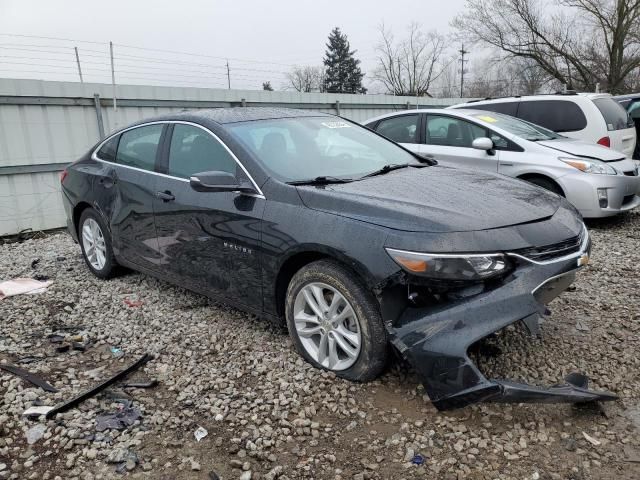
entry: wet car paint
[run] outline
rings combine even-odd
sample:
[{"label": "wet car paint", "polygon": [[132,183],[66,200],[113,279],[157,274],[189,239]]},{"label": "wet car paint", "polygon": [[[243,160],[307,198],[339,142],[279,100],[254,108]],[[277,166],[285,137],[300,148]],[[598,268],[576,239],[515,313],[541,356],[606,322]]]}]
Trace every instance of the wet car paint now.
[{"label": "wet car paint", "polygon": [[[469,344],[510,324],[538,314],[545,307],[530,291],[557,272],[570,273],[578,268],[576,261],[545,266],[520,263],[510,276],[487,290],[431,307],[414,308],[406,298],[408,288],[422,280],[411,278],[385,252],[384,247],[424,252],[502,252],[553,244],[578,235],[583,226],[579,215],[564,199],[516,180],[489,174],[481,178],[441,166],[418,169],[408,168],[354,183],[319,187],[287,185],[269,176],[256,158],[224,130],[225,113],[212,111],[171,115],[152,120],[170,125],[174,121],[197,123],[214,133],[231,149],[261,190],[262,195],[195,192],[186,181],[166,176],[167,140],[159,151],[155,172],[144,172],[96,159],[92,150],[69,169],[62,190],[71,233],[77,240],[77,223],[82,208],[90,205],[100,212],[113,238],[114,252],[119,263],[275,321],[283,320],[282,300],[288,268],[310,259],[332,257],[360,276],[378,298],[390,341],[416,368],[434,405],[441,409],[453,408],[477,401],[511,400],[516,401],[585,401],[597,398],[590,394],[580,397],[573,391],[528,394],[504,383],[486,380],[465,354]],[[228,115],[235,121],[245,121],[295,113],[248,108]],[[155,195],[159,191],[170,191],[176,200],[166,203]],[[105,177],[116,181],[111,187],[103,185]],[[450,292],[465,291],[458,286],[449,286]]]}]

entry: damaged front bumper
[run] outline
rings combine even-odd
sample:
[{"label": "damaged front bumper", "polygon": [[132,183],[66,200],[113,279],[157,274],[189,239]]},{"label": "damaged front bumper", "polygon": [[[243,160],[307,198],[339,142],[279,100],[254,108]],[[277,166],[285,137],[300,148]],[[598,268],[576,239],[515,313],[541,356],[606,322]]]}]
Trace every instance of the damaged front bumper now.
[{"label": "damaged front bumper", "polygon": [[466,353],[472,344],[517,321],[522,321],[533,334],[538,332],[538,317],[546,311],[545,305],[562,292],[574,281],[577,270],[587,263],[590,249],[590,241],[587,234],[579,251],[569,256],[540,263],[514,254],[518,266],[499,287],[433,307],[407,308],[395,322],[387,322],[387,329],[393,344],[418,372],[430,399],[439,410],[459,408],[477,402],[583,402],[613,400],[617,398],[613,393],[588,390],[586,376],[572,373],[565,379],[566,383],[545,388],[503,380],[486,379]]}]

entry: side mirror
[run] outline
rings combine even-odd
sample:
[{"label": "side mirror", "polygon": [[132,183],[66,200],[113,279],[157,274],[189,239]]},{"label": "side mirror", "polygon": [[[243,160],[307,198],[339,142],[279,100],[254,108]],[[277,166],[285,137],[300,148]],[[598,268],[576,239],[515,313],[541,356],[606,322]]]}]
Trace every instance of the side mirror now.
[{"label": "side mirror", "polygon": [[252,193],[256,193],[254,188],[250,185],[246,183],[241,183],[233,174],[222,171],[211,171],[193,174],[190,178],[190,184],[193,189],[200,192],[229,192]]},{"label": "side mirror", "polygon": [[488,155],[492,156],[495,155],[494,144],[490,138],[486,137],[480,137],[473,140],[472,144],[472,148],[485,151]]},{"label": "side mirror", "polygon": [[486,151],[493,150],[494,146],[493,142],[490,138],[486,137],[481,137],[474,139],[472,143],[472,147],[475,149],[482,150]]}]

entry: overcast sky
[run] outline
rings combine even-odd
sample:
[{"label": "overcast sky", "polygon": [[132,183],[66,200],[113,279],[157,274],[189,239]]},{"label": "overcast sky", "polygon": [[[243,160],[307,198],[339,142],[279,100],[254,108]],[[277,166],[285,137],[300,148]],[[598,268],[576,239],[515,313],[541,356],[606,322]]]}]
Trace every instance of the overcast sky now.
[{"label": "overcast sky", "polygon": [[[463,8],[464,0],[397,0],[393,1],[339,0],[310,1],[302,0],[183,0],[172,2],[141,0],[112,0],[99,2],[91,0],[0,0],[0,77],[35,78],[78,81],[73,47],[77,45],[86,81],[110,82],[108,42],[113,40],[117,81],[121,83],[144,83],[226,87],[225,59],[229,58],[232,88],[261,88],[262,81],[270,81],[277,90],[286,83],[284,75],[294,65],[321,65],[328,33],[337,25],[347,34],[352,48],[357,50],[364,70],[368,75],[375,64],[375,46],[379,38],[377,27],[382,22],[399,37],[410,22],[417,21],[427,30],[436,29],[444,33],[449,31],[449,21]],[[171,54],[165,50],[199,54],[208,56]]]}]

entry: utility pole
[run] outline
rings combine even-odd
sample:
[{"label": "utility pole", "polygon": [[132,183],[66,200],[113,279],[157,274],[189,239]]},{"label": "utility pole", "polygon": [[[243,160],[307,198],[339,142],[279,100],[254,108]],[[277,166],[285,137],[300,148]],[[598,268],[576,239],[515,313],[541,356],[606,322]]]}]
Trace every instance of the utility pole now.
[{"label": "utility pole", "polygon": [[230,76],[230,72],[229,63],[227,59],[226,65],[227,71],[228,85],[228,89],[231,89]]},{"label": "utility pole", "polygon": [[114,112],[117,112],[116,87],[115,79],[114,66],[113,44],[110,40],[110,52],[111,68],[112,82],[113,100],[113,104]]},{"label": "utility pole", "polygon": [[460,63],[461,61],[461,65],[460,94],[460,98],[463,98],[464,86],[464,85],[465,63],[469,60],[465,60],[465,55],[471,52],[465,50],[464,48],[464,44],[462,44],[460,49],[459,52],[461,56]]},{"label": "utility pole", "polygon": [[82,84],[83,82],[83,77],[81,69],[80,61],[79,57],[78,48],[76,47],[74,47],[77,64],[80,81]]}]

